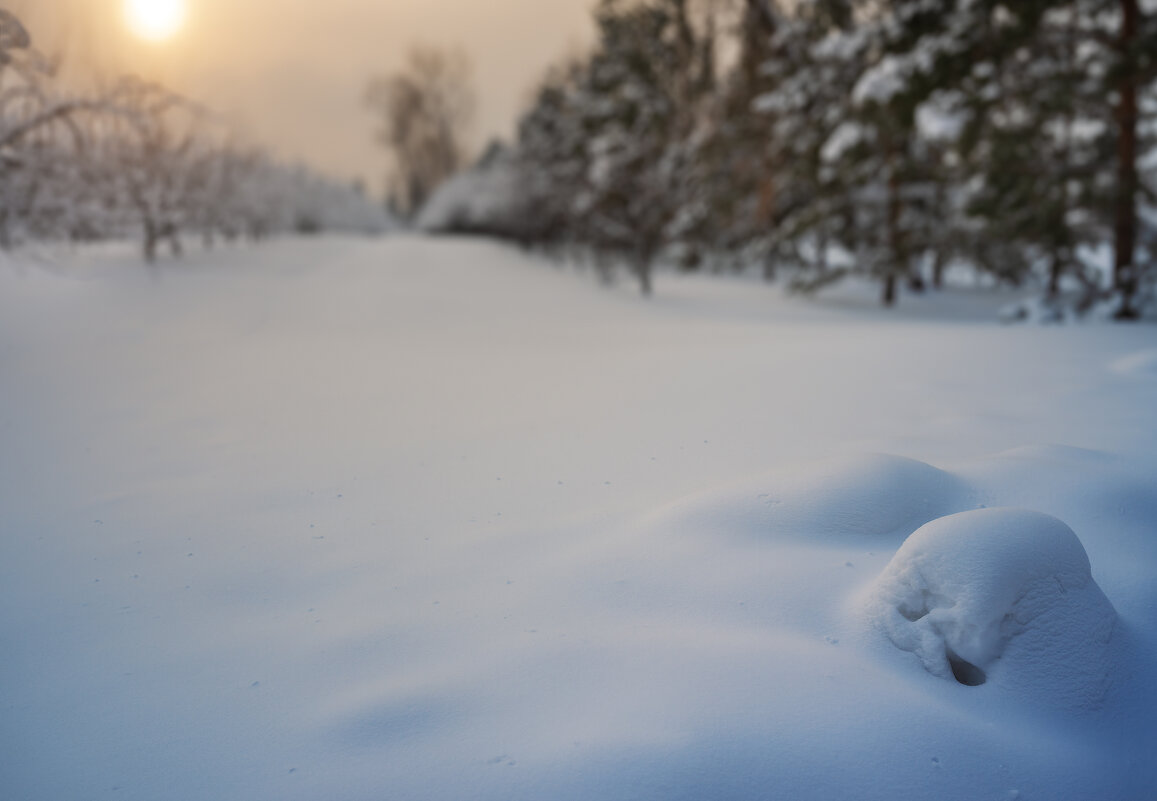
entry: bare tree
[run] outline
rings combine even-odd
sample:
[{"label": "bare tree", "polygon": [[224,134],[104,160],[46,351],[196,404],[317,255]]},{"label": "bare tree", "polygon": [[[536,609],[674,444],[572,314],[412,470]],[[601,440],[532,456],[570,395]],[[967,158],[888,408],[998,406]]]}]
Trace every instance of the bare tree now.
[{"label": "bare tree", "polygon": [[20,20],[9,11],[0,8],[0,249],[13,245],[13,226],[20,220],[26,232],[37,233],[70,216],[66,198],[71,190],[74,158],[83,150],[83,138],[76,121],[80,112],[94,112],[104,107],[103,99],[62,97],[50,85],[58,66],[33,48],[31,38]]},{"label": "bare tree", "polygon": [[331,229],[376,233],[390,227],[390,221],[382,208],[348,185],[327,179],[301,166],[279,164],[265,153],[239,147],[224,122],[199,104],[159,85],[125,77],[96,95],[65,94],[56,78],[58,65],[35,49],[28,31],[16,15],[0,7],[0,250],[31,240],[68,239],[75,241],[141,236],[145,261],[154,262],[163,244],[179,255],[183,237],[197,232],[207,247],[219,236],[229,241],[245,233],[255,240],[279,232]]},{"label": "bare tree", "polygon": [[444,49],[418,45],[410,50],[404,67],[398,72],[371,80],[366,95],[367,106],[379,117],[378,141],[391,153],[393,160],[392,192],[404,213],[412,214],[419,210],[435,187],[463,166],[465,159],[465,134],[473,112],[474,100],[469,59],[461,49]]},{"label": "bare tree", "polygon": [[155,261],[158,246],[166,240],[175,256],[181,253],[180,231],[190,223],[199,183],[205,174],[205,154],[200,130],[204,112],[198,106],[160,86],[135,79],[123,79],[115,92],[117,110],[107,142],[108,162],[114,169],[112,177],[141,229],[144,256],[147,262]]}]

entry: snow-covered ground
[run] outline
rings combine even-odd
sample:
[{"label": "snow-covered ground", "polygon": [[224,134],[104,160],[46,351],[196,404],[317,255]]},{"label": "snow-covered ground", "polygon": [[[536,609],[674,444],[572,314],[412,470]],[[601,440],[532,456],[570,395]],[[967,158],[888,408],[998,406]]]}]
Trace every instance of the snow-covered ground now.
[{"label": "snow-covered ground", "polygon": [[1157,787],[1157,331],[1150,325],[1001,326],[990,319],[1000,300],[961,292],[880,311],[854,291],[808,303],[747,280],[660,277],[655,299],[607,289],[494,244],[398,237],[381,240],[325,239],[198,254],[149,272],[126,250],[0,261],[0,798],[36,801],[284,801],[410,799],[1042,799],[1153,799]]}]

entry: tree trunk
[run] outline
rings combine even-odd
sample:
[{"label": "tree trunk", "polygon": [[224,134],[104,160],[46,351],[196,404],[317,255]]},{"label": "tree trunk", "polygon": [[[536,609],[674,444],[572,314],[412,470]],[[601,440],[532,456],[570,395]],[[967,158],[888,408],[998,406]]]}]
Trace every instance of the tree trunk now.
[{"label": "tree trunk", "polygon": [[778,28],[778,21],[774,12],[766,0],[747,0],[747,7],[748,13],[755,21],[761,32],[765,35],[770,37],[776,33]]},{"label": "tree trunk", "polygon": [[888,191],[887,226],[888,247],[890,252],[887,260],[885,282],[882,301],[885,306],[893,305],[896,298],[897,274],[912,275],[909,267],[904,233],[901,229],[900,220],[902,209],[900,194],[900,184],[895,165],[895,152],[891,151],[889,159],[891,163],[887,187]]},{"label": "tree trunk", "polygon": [[[779,28],[777,17],[767,0],[746,0],[746,9],[743,24],[743,41],[741,45],[739,70],[743,76],[746,91],[752,99],[758,90],[761,78],[761,69],[769,54],[769,43]],[[776,214],[776,188],[772,166],[765,150],[747,167],[756,171],[755,183],[758,188],[758,202],[756,207],[754,223],[759,230],[773,227]]]},{"label": "tree trunk", "polygon": [[165,228],[165,235],[169,242],[172,255],[179,258],[183,255],[183,248],[179,236],[179,231],[176,225],[168,224]]},{"label": "tree trunk", "polygon": [[758,168],[761,176],[758,182],[759,188],[759,200],[757,210],[756,226],[761,229],[769,229],[773,227],[776,213],[776,190],[775,182],[770,166],[765,158],[759,160]]},{"label": "tree trunk", "polygon": [[1063,268],[1063,262],[1059,250],[1053,251],[1049,269],[1049,279],[1047,293],[1048,300],[1053,300],[1057,299],[1060,289],[1060,279]]},{"label": "tree trunk", "polygon": [[649,297],[652,293],[653,289],[651,277],[651,259],[643,257],[637,262],[635,268],[635,272],[640,284],[640,290],[643,295]]},{"label": "tree trunk", "polygon": [[1114,288],[1120,296],[1120,306],[1115,315],[1118,320],[1135,320],[1139,315],[1133,304],[1138,284],[1137,270],[1134,264],[1137,235],[1136,199],[1138,184],[1136,164],[1137,138],[1137,78],[1133,50],[1138,35],[1139,11],[1137,0],[1121,0],[1122,21],[1118,44],[1121,61],[1118,88],[1119,99],[1116,113],[1118,125],[1117,156],[1117,187],[1115,211],[1115,227]]},{"label": "tree trunk", "polygon": [[151,221],[146,221],[144,227],[143,255],[146,262],[151,265],[156,261],[156,251],[159,240],[159,236],[157,226]]},{"label": "tree trunk", "polygon": [[776,264],[773,255],[769,253],[763,256],[762,275],[763,280],[767,282],[773,282],[776,277]]},{"label": "tree trunk", "polygon": [[692,88],[695,83],[694,67],[697,50],[694,33],[688,17],[687,0],[674,0],[675,22],[677,40],[676,44],[677,72],[676,79],[679,112],[688,112],[691,106]]},{"label": "tree trunk", "polygon": [[941,249],[937,249],[934,255],[934,259],[932,269],[932,285],[934,289],[939,290],[943,288],[943,279],[946,263],[945,252]]},{"label": "tree trunk", "polygon": [[881,299],[883,305],[887,307],[894,306],[896,299],[896,289],[897,285],[896,274],[890,271],[884,278],[882,298]]},{"label": "tree trunk", "polygon": [[907,285],[909,290],[915,293],[922,293],[926,288],[926,284],[923,276],[918,268],[913,268],[908,271],[907,276]]}]

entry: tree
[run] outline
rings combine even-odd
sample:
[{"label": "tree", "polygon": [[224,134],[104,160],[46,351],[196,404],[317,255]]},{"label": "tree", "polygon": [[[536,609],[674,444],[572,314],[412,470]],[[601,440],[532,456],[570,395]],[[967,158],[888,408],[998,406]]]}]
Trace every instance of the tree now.
[{"label": "tree", "polygon": [[474,103],[469,60],[461,50],[446,50],[420,45],[409,50],[405,67],[393,74],[372,79],[366,93],[366,102],[379,119],[378,140],[393,157],[392,193],[398,200],[404,213],[413,215],[420,209],[435,187],[462,167],[466,157],[465,133],[472,115]]},{"label": "tree", "polygon": [[781,265],[790,271],[793,288],[810,292],[852,273],[879,280],[883,304],[895,303],[899,287],[941,286],[947,264],[965,262],[1005,283],[1041,279],[1052,304],[1075,302],[1078,310],[1111,299],[1118,319],[1136,318],[1157,284],[1157,10],[1140,0],[883,0],[866,4],[849,0],[732,0],[726,8],[742,17],[732,40],[717,47],[713,0],[603,0],[596,6],[597,44],[589,57],[548,81],[522,123],[519,146],[532,231],[545,240],[579,242],[606,263],[627,260],[646,293],[654,256],[676,244],[690,267],[704,254],[740,263],[761,259],[769,279]]},{"label": "tree", "polygon": [[588,167],[587,138],[583,129],[583,83],[587,65],[586,60],[574,59],[554,67],[546,74],[530,108],[519,121],[517,148],[514,156],[520,201],[518,213],[518,237],[524,246],[538,246],[553,251],[582,240],[581,223],[574,207],[574,200],[584,188]]},{"label": "tree", "polygon": [[545,239],[575,241],[590,249],[605,276],[616,261],[625,262],[645,295],[651,291],[653,263],[661,251],[686,231],[679,214],[689,208],[692,169],[703,100],[713,88],[713,37],[694,26],[688,0],[602,0],[594,13],[599,36],[592,55],[553,75],[540,90],[535,104],[520,125],[520,157],[527,194],[544,201],[537,231]]},{"label": "tree", "polygon": [[182,248],[180,236],[196,231],[208,247],[219,235],[230,241],[245,232],[255,240],[276,232],[327,228],[376,233],[390,226],[383,209],[353,188],[322,177],[304,168],[281,165],[259,151],[239,148],[219,121],[203,107],[158,85],[124,78],[99,95],[65,95],[55,84],[55,65],[36,52],[26,29],[14,15],[0,8],[0,247],[9,248],[26,239],[88,240],[140,236],[146,261],[156,260],[159,247],[167,242],[176,254]]},{"label": "tree", "polygon": [[[987,0],[889,0],[845,14],[851,6],[838,0],[800,0],[782,29],[793,30],[789,41],[781,36],[765,71],[779,83],[759,104],[771,115],[773,148],[784,153],[781,185],[794,187],[801,204],[781,203],[785,215],[777,219],[775,240],[813,255],[797,283],[810,289],[849,272],[866,272],[882,280],[884,303],[892,302],[899,279],[918,285],[930,260],[936,282],[948,257],[964,254],[980,269],[1015,283],[1045,264],[1049,296],[1057,298],[1064,276],[1073,276],[1086,286],[1085,304],[1104,293],[1097,277],[1078,255],[1091,244],[1115,241],[1114,287],[1120,318],[1135,315],[1130,298],[1137,292],[1139,203],[1152,194],[1139,170],[1138,97],[1153,81],[1154,22],[1127,0],[1075,0],[1009,4]],[[835,269],[826,263],[824,242],[832,239],[853,257]]]},{"label": "tree", "polygon": [[[960,183],[968,185],[966,211],[977,234],[971,254],[977,262],[1001,273],[1023,274],[1043,262],[1050,300],[1057,301],[1064,277],[1073,276],[1085,287],[1079,306],[1086,306],[1106,294],[1103,279],[1079,255],[1099,243],[1112,243],[1114,254],[1110,284],[1118,319],[1133,319],[1144,251],[1139,207],[1153,193],[1139,167],[1146,147],[1140,100],[1156,78],[1153,55],[1157,40],[1157,14],[1143,14],[1135,0],[1063,0],[1018,4],[943,0],[931,5],[911,0],[893,0],[890,7],[892,38],[888,48],[916,63],[906,89],[957,94],[966,119],[958,144],[966,162]],[[1003,245],[998,259],[985,258],[992,241]]]},{"label": "tree", "polygon": [[992,12],[986,8],[976,26],[986,32],[965,53],[970,63],[960,62],[951,84],[961,92],[966,120],[958,143],[967,173],[974,178],[966,199],[966,213],[980,235],[973,237],[967,253],[984,268],[1002,277],[1028,275],[1036,263],[1045,262],[1047,302],[1058,304],[1065,276],[1072,276],[1085,285],[1087,298],[1097,291],[1097,282],[1078,257],[1081,247],[1096,243],[1106,234],[1096,211],[1103,193],[1104,139],[1107,132],[1102,86],[1089,60],[1098,57],[1095,42],[1088,39],[1083,20],[1088,16],[1078,2]]},{"label": "tree", "polygon": [[1114,204],[1114,251],[1113,284],[1120,301],[1115,316],[1122,320],[1132,320],[1141,316],[1135,302],[1142,283],[1142,265],[1137,262],[1141,243],[1138,207],[1142,194],[1153,202],[1154,186],[1144,186],[1137,166],[1143,152],[1140,136],[1141,98],[1157,78],[1157,15],[1149,2],[1143,10],[1138,0],[1117,0],[1119,22],[1112,45],[1114,64],[1108,73],[1111,92],[1117,96],[1113,115],[1116,128],[1116,188]]},{"label": "tree", "polygon": [[33,49],[31,38],[18,17],[0,8],[0,247],[11,247],[18,227],[31,234],[41,233],[54,222],[69,216],[68,183],[73,177],[74,156],[84,145],[74,119],[81,111],[91,111],[101,108],[102,103],[81,98],[64,98],[53,92],[50,85],[56,67]]},{"label": "tree", "polygon": [[200,190],[209,173],[210,156],[201,131],[204,109],[158,85],[125,78],[115,94],[117,109],[106,138],[101,142],[113,171],[108,178],[116,183],[141,232],[144,259],[150,263],[156,260],[158,246],[167,240],[174,256],[182,253],[181,232],[194,222],[199,210],[197,201],[205,195]]}]

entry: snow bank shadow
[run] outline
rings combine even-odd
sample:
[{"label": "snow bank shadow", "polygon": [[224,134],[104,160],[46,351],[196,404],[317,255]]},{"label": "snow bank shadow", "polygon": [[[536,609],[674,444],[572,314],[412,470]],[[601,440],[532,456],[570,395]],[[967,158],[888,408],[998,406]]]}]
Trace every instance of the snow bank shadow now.
[{"label": "snow bank shadow", "polygon": [[392,744],[410,743],[417,739],[436,736],[440,732],[461,723],[468,707],[465,699],[424,694],[418,694],[366,702],[364,707],[348,710],[331,722],[338,739],[349,747],[376,748]]},{"label": "snow bank shadow", "polygon": [[790,472],[775,473],[743,486],[705,493],[678,502],[660,511],[650,523],[676,531],[730,533],[756,537],[799,537],[814,540],[852,539],[897,534],[906,535],[929,520],[970,507],[970,489],[962,480],[927,463],[899,456],[883,454],[861,454],[818,463]]},{"label": "snow bank shadow", "polygon": [[[962,467],[959,471],[989,505],[1014,506],[1047,510],[1076,526],[1095,529],[1098,536],[1089,545],[1101,545],[1106,539],[1118,542],[1128,552],[1135,553],[1138,548],[1148,548],[1152,540],[1149,533],[1151,522],[1157,518],[1157,471],[1152,464],[1138,463],[1104,452],[1059,445],[1037,445],[1011,449]],[[1142,536],[1121,540],[1123,529],[1139,529]]]},{"label": "snow bank shadow", "polygon": [[991,681],[1028,698],[1047,699],[1049,705],[1083,709],[1096,708],[1108,690],[1113,660],[1111,644],[1117,620],[1116,611],[1091,576],[1089,559],[1077,535],[1059,519],[1041,513],[1019,509],[998,508],[975,510],[942,517],[921,527],[906,540],[873,586],[867,605],[868,614],[896,646],[917,655],[929,673],[972,687]]}]

